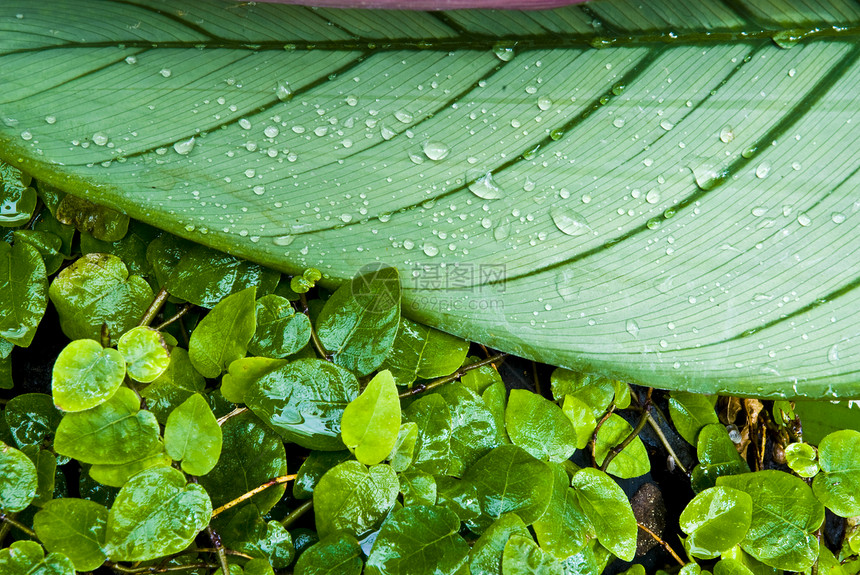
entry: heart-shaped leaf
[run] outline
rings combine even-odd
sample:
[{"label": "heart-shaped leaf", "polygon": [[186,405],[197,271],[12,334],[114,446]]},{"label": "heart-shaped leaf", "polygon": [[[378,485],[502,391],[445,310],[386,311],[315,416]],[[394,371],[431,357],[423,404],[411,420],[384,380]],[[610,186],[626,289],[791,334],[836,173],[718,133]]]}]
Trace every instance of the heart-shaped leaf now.
[{"label": "heart-shaped leaf", "polygon": [[357,460],[366,465],[375,465],[384,460],[391,452],[395,445],[401,425],[401,411],[396,384],[390,371],[384,370],[373,377],[359,396],[349,403],[344,410],[341,422],[343,442],[354,453]]},{"label": "heart-shaped leaf", "polygon": [[111,348],[104,348],[96,341],[88,339],[74,340],[61,351],[53,367],[52,376],[52,393],[56,406],[67,412],[76,412],[86,410],[101,404],[112,397],[124,380],[126,373],[126,363],[121,353]]},{"label": "heart-shaped leaf", "polygon": [[33,517],[34,528],[40,540],[49,551],[62,553],[71,559],[77,571],[87,571],[97,569],[107,558],[104,549],[106,524],[108,519],[108,509],[96,502],[73,498],[61,498],[49,502]]},{"label": "heart-shaped leaf", "polygon": [[203,396],[195,393],[174,410],[167,419],[164,432],[165,451],[175,460],[181,461],[182,470],[189,474],[198,476],[207,474],[214,468],[221,454],[222,442],[222,432],[211,409]]},{"label": "heart-shaped leaf", "polygon": [[853,117],[860,102],[858,17],[834,0],[817,3],[697,2],[680,11],[671,0],[628,3],[616,0],[533,13],[456,11],[365,13],[250,3],[211,6],[183,0],[162,11],[149,4],[76,0],[39,12],[27,0],[9,0],[8,11],[26,16],[1,34],[0,157],[46,181],[188,238],[294,273],[313,266],[342,282],[370,262],[382,262],[401,271],[406,314],[452,333],[543,362],[665,387],[766,396],[856,396],[860,348],[852,330],[860,313],[855,198],[858,164]]}]

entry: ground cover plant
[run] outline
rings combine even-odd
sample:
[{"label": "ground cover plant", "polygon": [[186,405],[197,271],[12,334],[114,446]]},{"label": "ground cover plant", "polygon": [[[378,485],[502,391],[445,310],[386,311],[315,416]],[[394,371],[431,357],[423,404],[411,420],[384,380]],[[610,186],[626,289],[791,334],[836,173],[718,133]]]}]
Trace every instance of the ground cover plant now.
[{"label": "ground cover plant", "polygon": [[1,156],[0,383],[5,392],[0,427],[0,572],[463,573],[857,573],[857,417],[846,404],[789,402],[792,398],[849,398],[857,395],[856,173],[852,122],[858,108],[857,8],[836,3],[778,6],[753,2],[630,5],[608,1],[544,12],[366,12],[243,4],[71,0],[38,6],[10,1],[0,6]]}]

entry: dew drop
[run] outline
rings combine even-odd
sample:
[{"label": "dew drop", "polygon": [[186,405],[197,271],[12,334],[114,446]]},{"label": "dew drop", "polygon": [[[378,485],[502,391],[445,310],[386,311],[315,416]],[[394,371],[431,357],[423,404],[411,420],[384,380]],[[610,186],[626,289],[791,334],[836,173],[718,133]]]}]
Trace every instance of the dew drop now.
[{"label": "dew drop", "polygon": [[552,100],[547,97],[540,97],[537,102],[538,108],[543,111],[549,110],[552,106]]},{"label": "dew drop", "polygon": [[32,139],[32,133],[28,130],[23,130],[20,135],[23,140],[28,141]]},{"label": "dew drop", "polygon": [[763,162],[757,166],[755,173],[757,178],[764,179],[769,175],[771,168],[771,164],[768,162]]},{"label": "dew drop", "polygon": [[278,136],[279,134],[279,130],[280,129],[275,126],[268,126],[264,129],[264,133],[266,137],[270,138],[274,138]]},{"label": "dew drop", "polygon": [[812,222],[811,218],[805,213],[800,213],[797,218],[797,220],[800,225],[805,227],[810,225]]},{"label": "dew drop", "polygon": [[125,62],[130,65],[136,64],[137,62],[137,58],[134,56],[129,56],[125,58]]},{"label": "dew drop", "polygon": [[654,204],[660,201],[661,197],[660,193],[656,189],[652,189],[646,194],[645,198],[646,202],[651,203],[649,204]]},{"label": "dew drop", "polygon": [[491,172],[483,172],[471,170],[466,173],[466,179],[470,182],[468,186],[471,192],[480,198],[485,199],[498,199],[504,196],[503,192],[495,182]]},{"label": "dew drop", "polygon": [[834,223],[839,224],[843,223],[846,219],[846,217],[844,213],[838,212],[834,212],[831,214],[831,218]]},{"label": "dew drop", "polygon": [[625,123],[625,119],[618,117],[620,118],[615,118],[613,122],[613,126],[617,128],[621,128],[623,127]]},{"label": "dew drop", "polygon": [[250,130],[252,126],[251,122],[247,119],[243,118],[238,121],[239,126],[244,129],[246,130]]},{"label": "dew drop", "polygon": [[481,220],[481,224],[483,228],[488,229],[492,227],[492,221],[489,217],[485,217]]},{"label": "dew drop", "polygon": [[405,110],[398,110],[395,114],[395,118],[402,123],[408,124],[408,123],[412,122],[414,118],[412,114]]},{"label": "dew drop", "polygon": [[634,337],[638,337],[640,329],[639,325],[635,319],[628,319],[626,322],[626,331]]},{"label": "dew drop", "polygon": [[295,237],[291,235],[284,235],[280,236],[274,237],[272,241],[276,245],[281,247],[290,245],[294,241]]},{"label": "dew drop", "polygon": [[44,119],[47,124],[55,124],[57,120],[55,116],[51,115],[47,115]]},{"label": "dew drop", "polygon": [[563,300],[568,302],[574,300],[578,294],[579,290],[574,281],[576,277],[575,271],[570,269],[565,269],[556,276],[556,289],[559,295]]},{"label": "dew drop", "polygon": [[100,146],[105,146],[108,142],[108,137],[105,133],[101,132],[97,132],[93,134],[91,139],[94,144]]},{"label": "dew drop", "polygon": [[450,149],[445,143],[430,140],[423,143],[423,148],[424,154],[430,159],[436,161],[442,160],[450,154]]},{"label": "dew drop", "polygon": [[357,97],[353,95],[348,95],[345,100],[346,104],[352,107],[356,106],[358,103],[358,99]]},{"label": "dew drop", "polygon": [[666,131],[673,129],[674,125],[673,123],[665,119],[660,122],[660,127]]},{"label": "dew drop", "polygon": [[767,208],[761,207],[754,207],[751,211],[752,215],[756,217],[760,217],[765,215],[767,211]]},{"label": "dew drop", "polygon": [[160,70],[159,74],[165,78],[167,78],[171,76],[172,72],[170,69],[164,68]]},{"label": "dew drop", "polygon": [[265,192],[265,186],[261,185],[258,185],[253,187],[253,192],[257,195],[263,195]]},{"label": "dew drop", "polygon": [[515,55],[515,42],[499,42],[493,45],[493,52],[498,59],[505,62],[511,61]]},{"label": "dew drop", "polygon": [[391,140],[395,135],[396,137],[396,132],[389,128],[383,124],[381,127],[380,132],[381,135],[384,140]]},{"label": "dew drop", "polygon": [[557,228],[562,232],[571,236],[578,236],[586,234],[592,231],[587,222],[586,218],[577,212],[570,209],[562,205],[555,205],[551,210],[551,216]]},{"label": "dew drop", "polygon": [[510,223],[505,222],[500,224],[494,229],[493,234],[495,240],[500,242],[505,240],[509,237],[510,233]]},{"label": "dew drop", "polygon": [[319,126],[314,129],[314,134],[319,137],[321,137],[325,136],[328,132],[328,127],[324,126]]},{"label": "dew drop", "polygon": [[195,137],[192,137],[186,140],[174,143],[173,147],[176,153],[182,155],[186,155],[190,153],[193,149],[195,145]]},{"label": "dew drop", "polygon": [[425,254],[429,257],[433,257],[437,255],[439,251],[437,247],[432,244],[425,243],[422,249]]},{"label": "dew drop", "polygon": [[794,77],[796,74],[796,69],[792,68],[788,70],[788,76],[790,77]]},{"label": "dew drop", "polygon": [[276,96],[280,101],[285,102],[291,100],[293,96],[293,93],[290,87],[288,82],[283,81],[279,81],[276,85],[275,90]]},{"label": "dew drop", "polygon": [[722,142],[727,144],[733,142],[735,135],[732,127],[727,125],[722,128],[720,132],[719,137]]},{"label": "dew drop", "polygon": [[802,169],[802,165],[798,162],[796,162],[796,161],[792,163],[792,169],[796,171],[798,171]]},{"label": "dew drop", "polygon": [[834,344],[828,349],[827,356],[828,362],[834,365],[838,363],[840,359],[839,355],[838,344]]}]

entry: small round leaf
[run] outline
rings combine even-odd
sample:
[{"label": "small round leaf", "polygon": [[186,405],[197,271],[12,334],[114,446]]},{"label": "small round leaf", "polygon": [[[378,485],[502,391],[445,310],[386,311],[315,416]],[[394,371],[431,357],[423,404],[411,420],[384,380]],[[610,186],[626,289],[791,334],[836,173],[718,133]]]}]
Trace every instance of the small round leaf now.
[{"label": "small round leaf", "polygon": [[181,462],[182,470],[189,474],[198,476],[207,474],[214,468],[221,454],[222,442],[222,431],[208,403],[202,395],[194,394],[174,410],[167,419],[164,434],[165,451],[173,459]]},{"label": "small round leaf", "polygon": [[356,461],[346,461],[329,470],[320,480],[314,491],[314,506],[317,528],[320,535],[325,537],[339,530],[343,530],[357,537],[361,537],[379,525],[384,517],[392,509],[399,492],[399,483],[395,472],[387,465],[378,465],[368,468]]},{"label": "small round leaf", "polygon": [[17,512],[26,508],[36,496],[38,484],[37,471],[32,461],[23,453],[0,442],[0,510],[7,512]]},{"label": "small round leaf", "polygon": [[93,570],[103,564],[107,557],[104,551],[105,533],[108,516],[108,509],[102,505],[88,500],[72,498],[63,498],[50,501],[36,514],[33,520],[34,530],[48,551],[62,553],[70,558],[79,572]]},{"label": "small round leaf", "polygon": [[822,471],[813,482],[813,489],[817,498],[836,514],[842,517],[851,517],[860,515],[860,432],[844,429],[827,435],[819,444],[819,461]]},{"label": "small round leaf", "polygon": [[126,372],[126,364],[120,352],[110,348],[104,348],[96,341],[89,339],[79,339],[68,344],[60,353],[53,367],[52,382],[52,392],[55,404],[61,409],[68,412],[77,412],[96,407],[112,397],[122,383]]},{"label": "small round leaf", "polygon": [[119,352],[125,360],[129,376],[136,381],[143,383],[150,383],[159,377],[167,368],[170,363],[170,354],[163,338],[158,331],[147,327],[139,326],[128,331],[119,339],[117,347]]},{"label": "small round leaf", "polygon": [[680,527],[689,536],[686,541],[686,545],[692,555],[702,559],[713,559],[743,540],[750,526],[752,511],[752,499],[746,492],[726,487],[714,487],[701,492],[689,503],[680,516]]}]

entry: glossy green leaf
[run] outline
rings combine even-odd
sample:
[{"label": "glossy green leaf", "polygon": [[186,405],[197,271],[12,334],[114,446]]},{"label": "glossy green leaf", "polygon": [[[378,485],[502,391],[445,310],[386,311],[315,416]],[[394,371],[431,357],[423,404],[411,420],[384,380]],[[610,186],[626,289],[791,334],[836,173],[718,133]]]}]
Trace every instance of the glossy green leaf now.
[{"label": "glossy green leaf", "polygon": [[349,451],[311,451],[299,468],[296,478],[293,482],[293,487],[292,491],[293,495],[296,499],[309,499],[312,495],[315,487],[321,477],[330,469],[340,463],[354,457]]},{"label": "glossy green leaf", "polygon": [[63,241],[59,236],[50,232],[38,230],[21,229],[13,231],[13,241],[27,244],[36,249],[42,258],[44,263],[47,275],[51,275],[57,271],[61,266],[64,260],[63,256],[61,252]]},{"label": "glossy green leaf", "polygon": [[452,422],[451,412],[445,400],[439,395],[433,394],[420,397],[406,408],[402,414],[404,421],[417,423],[418,429],[418,436],[416,440],[413,466],[432,474],[443,473],[447,471],[449,464],[450,442]]},{"label": "glossy green leaf", "polygon": [[150,276],[153,272],[152,267],[147,260],[146,256],[148,245],[162,233],[160,231],[148,225],[138,221],[131,221],[126,234],[123,238],[117,241],[109,242],[98,239],[88,233],[80,233],[81,252],[85,254],[94,253],[108,253],[119,257],[126,265],[131,274],[143,276]]},{"label": "glossy green leaf", "polygon": [[[586,14],[577,6],[533,14],[454,12],[450,15],[396,12],[366,15],[254,4],[204,8],[188,0],[162,12],[143,6],[77,0],[62,9],[36,12],[3,35],[2,157],[31,173],[169,230],[295,273],[314,265],[341,282],[367,262],[386,261],[410,277],[405,299],[410,316],[483,343],[553,364],[667,387],[773,395],[856,395],[857,352],[845,335],[859,308],[852,213],[854,184],[853,115],[858,100],[857,13],[834,2],[771,5],[748,0],[732,5],[706,0],[679,12],[671,2],[603,3]],[[492,50],[500,37],[516,46],[503,61]],[[27,14],[30,3],[14,0],[8,12]],[[796,343],[794,333],[814,327],[815,336]],[[107,24],[95,30],[90,26],[94,12]],[[59,43],[47,30],[64,30]]]},{"label": "glossy green leaf", "polygon": [[481,518],[481,511],[477,488],[473,483],[446,475],[435,475],[436,487],[436,505],[450,510],[457,514],[461,521],[466,523],[468,527],[477,533],[487,525]]},{"label": "glossy green leaf", "polygon": [[37,494],[38,481],[36,468],[33,463],[24,453],[10,446],[0,443],[0,510],[11,513],[23,510],[30,504]]},{"label": "glossy green leaf", "polygon": [[171,294],[184,300],[211,309],[219,302],[228,296],[255,286],[259,296],[269,293],[274,289],[279,277],[278,273],[254,263],[190,242],[169,234],[164,234],[150,244],[147,250],[147,258],[153,267],[158,280]]},{"label": "glossy green leaf", "polygon": [[254,304],[256,287],[251,287],[226,297],[220,301],[200,322],[192,333],[189,345],[189,358],[196,369],[207,378],[214,378],[221,374],[231,362],[245,356],[249,342],[253,336],[255,328]]},{"label": "glossy green leaf", "polygon": [[61,553],[69,557],[78,571],[87,571],[96,569],[108,558],[104,550],[106,528],[108,517],[108,509],[100,504],[82,499],[62,498],[48,502],[33,518],[33,527],[40,540],[48,551]]},{"label": "glossy green leaf", "polygon": [[819,472],[819,465],[817,461],[817,454],[814,447],[806,443],[792,443],[784,447],[784,451],[785,455],[786,463],[792,470],[800,476],[806,478],[814,477]]},{"label": "glossy green leaf", "polygon": [[37,204],[37,193],[31,186],[32,178],[4,162],[0,162],[0,227],[15,227],[25,225],[31,218]]},{"label": "glossy green leaf", "polygon": [[[697,564],[694,561],[683,566],[677,575],[700,575],[703,573],[701,567]],[[709,572],[703,572],[707,574]]]},{"label": "glossy green leaf", "polygon": [[402,575],[424,573],[455,573],[466,564],[469,551],[468,543],[458,534],[461,522],[454,513],[445,509],[422,505],[413,505],[395,511],[382,527],[375,541],[367,561],[365,572],[369,575]]},{"label": "glossy green leaf", "polygon": [[588,540],[595,537],[594,528],[580,506],[576,491],[570,485],[570,479],[564,469],[559,465],[550,464],[553,474],[553,489],[549,505],[544,513],[532,526],[541,548],[561,561],[577,553],[584,548]]},{"label": "glossy green leaf", "polygon": [[101,404],[112,397],[124,380],[126,373],[126,363],[121,353],[111,348],[104,348],[96,340],[82,339],[69,343],[60,353],[53,367],[52,376],[52,391],[54,403],[61,409],[67,412],[77,412],[89,409]]},{"label": "glossy green leaf", "polygon": [[752,499],[752,517],[750,529],[740,546],[748,553],[763,563],[780,569],[801,571],[810,566],[818,555],[818,543],[814,532],[821,526],[824,520],[824,507],[814,496],[811,488],[799,478],[780,471],[768,470],[751,473],[719,477],[717,486],[730,487],[748,493]]},{"label": "glossy green leaf", "polygon": [[294,571],[296,575],[358,575],[362,572],[363,563],[361,556],[361,549],[357,540],[350,534],[343,532],[337,532],[328,537],[324,538],[304,552],[298,559]]},{"label": "glossy green leaf", "polygon": [[553,396],[557,401],[569,395],[578,399],[590,408],[594,417],[600,417],[614,399],[615,391],[613,381],[607,378],[589,375],[557,367],[551,374],[551,388]]},{"label": "glossy green leaf", "polygon": [[295,549],[290,534],[281,524],[276,521],[265,522],[254,507],[246,506],[236,514],[226,527],[219,531],[225,546],[257,558],[266,559],[274,568],[282,568],[288,566],[292,561],[295,555]]},{"label": "glossy green leaf", "polygon": [[147,406],[156,416],[161,424],[166,423],[169,413],[193,394],[203,392],[205,385],[205,381],[202,375],[195,370],[189,358],[188,352],[182,348],[175,347],[171,350],[170,359],[167,368],[161,375],[141,391],[141,396],[147,401]]},{"label": "glossy green leaf", "polygon": [[528,525],[539,519],[548,507],[553,490],[553,473],[549,465],[535,458],[516,445],[502,445],[495,448],[467,469],[463,481],[476,485],[481,511],[487,525],[506,513],[514,512]]},{"label": "glossy green leaf", "polygon": [[30,393],[14,396],[6,405],[4,412],[5,418],[12,436],[19,449],[29,445],[46,445],[50,443],[62,418],[62,413],[57,410],[50,395],[37,393]]},{"label": "glossy green leaf", "polygon": [[316,320],[316,329],[322,345],[331,355],[334,362],[360,376],[367,375],[381,365],[391,350],[399,327],[401,288],[397,269],[383,266],[369,266],[349,281],[345,283],[329,298]]},{"label": "glossy green leaf", "polygon": [[398,474],[400,486],[400,491],[403,495],[403,502],[404,506],[417,505],[423,505],[432,506],[436,504],[437,494],[437,488],[435,478],[428,473],[416,469],[412,469]]},{"label": "glossy green leaf", "polygon": [[22,347],[28,347],[32,341],[37,327],[46,309],[48,288],[45,266],[38,251],[27,243],[19,242],[12,246],[5,242],[0,242],[0,337],[9,342]]},{"label": "glossy green leaf", "polygon": [[191,475],[200,476],[209,473],[215,466],[221,456],[222,442],[222,432],[210,407],[202,395],[194,394],[170,413],[164,431],[164,444],[167,454],[173,459],[181,462],[182,470]]},{"label": "glossy green leaf", "polygon": [[[223,437],[222,452],[231,455],[220,458],[214,469],[207,474],[199,478],[199,482],[211,496],[213,507],[218,507],[256,488],[270,479],[287,474],[287,465],[284,444],[272,430],[252,414],[246,412],[230,418],[221,426]],[[221,513],[217,518],[226,523],[245,505],[253,505],[261,516],[269,511],[283,495],[286,489],[286,485],[275,485],[255,495],[242,504]]]},{"label": "glossy green leaf", "polygon": [[379,369],[391,370],[397,385],[410,385],[417,379],[427,379],[449,375],[458,369],[465,359],[470,345],[464,340],[432,328],[402,317],[391,351]]},{"label": "glossy green leaf", "polygon": [[89,470],[89,476],[96,481],[104,485],[120,488],[129,480],[142,471],[156,467],[166,467],[173,464],[173,460],[164,452],[163,449],[153,453],[143,454],[128,462],[120,464],[93,464]]},{"label": "glossy green leaf", "polygon": [[113,242],[122,239],[128,230],[129,222],[129,217],[105,206],[94,203],[86,199],[70,195],[65,195],[56,207],[55,215],[60,222],[67,225],[73,226],[81,232],[86,232],[101,240]]},{"label": "glossy green leaf", "polygon": [[105,551],[112,560],[134,561],[153,559],[181,551],[190,544],[198,533],[208,525],[212,511],[212,505],[205,489],[198,484],[187,484],[185,476],[173,468],[157,468],[145,471],[132,478],[121,490],[109,512],[106,535]]},{"label": "glossy green leaf", "polygon": [[[629,478],[641,476],[650,470],[650,460],[641,439],[638,436],[611,460],[606,471],[610,474],[622,478]],[[610,449],[618,445],[633,432],[633,427],[619,415],[612,413],[598,431],[595,446],[595,458],[598,464],[602,465],[608,454]]]},{"label": "glossy green leaf", "polygon": [[835,431],[846,429],[860,430],[860,405],[852,401],[846,401],[835,403],[827,401],[796,402],[795,411],[803,423],[803,440],[817,446],[829,434]]},{"label": "glossy green leaf", "polygon": [[[491,365],[485,365],[481,367],[474,368],[464,373],[460,379],[461,383],[469,388],[477,394],[482,395],[488,388],[497,383],[504,383],[498,371]],[[474,356],[469,356],[462,364],[467,365],[480,361],[481,358]]]},{"label": "glossy green leaf", "polygon": [[480,397],[491,414],[495,428],[497,431],[497,439],[503,443],[510,443],[510,439],[504,430],[505,426],[505,415],[507,407],[507,399],[508,391],[505,384],[494,370],[493,371],[498,379],[483,389]]},{"label": "glossy green leaf", "polygon": [[469,566],[471,575],[502,575],[502,555],[506,544],[511,537],[515,535],[531,537],[525,523],[514,513],[508,513],[501,516],[492,523],[481,535],[472,547],[470,553]]},{"label": "glossy green leaf", "polygon": [[299,359],[272,371],[259,378],[245,391],[245,401],[250,409],[275,429],[286,441],[293,442],[310,449],[331,450],[343,450],[344,446],[341,436],[341,421],[346,406],[359,395],[359,383],[350,372],[329,362],[317,359]]},{"label": "glossy green leaf", "polygon": [[37,475],[37,485],[36,494],[32,502],[35,507],[41,507],[53,499],[57,475],[57,460],[55,455],[47,450],[32,445],[24,447],[21,451],[33,462]]},{"label": "glossy green leaf", "polygon": [[231,362],[226,373],[222,377],[220,390],[223,397],[228,401],[235,403],[245,403],[245,392],[250,387],[260,378],[270,372],[287,365],[287,360],[259,357],[245,357]]},{"label": "glossy green leaf", "polygon": [[123,464],[138,460],[142,457],[160,452],[163,448],[160,438],[160,428],[154,415],[149,411],[141,410],[137,396],[128,388],[120,387],[109,400],[94,408],[84,411],[65,414],[56,431],[54,446],[57,453],[71,457],[85,463],[102,464]]},{"label": "glossy green leaf", "polygon": [[752,571],[739,561],[735,559],[731,559],[723,558],[715,565],[713,571],[714,575],[754,575]]},{"label": "glossy green leaf", "polygon": [[134,380],[143,383],[149,383],[155,380],[166,370],[170,363],[170,355],[168,347],[162,335],[156,329],[140,326],[131,329],[120,337],[117,345],[117,349],[124,359],[129,376]]},{"label": "glossy green leaf", "polygon": [[502,560],[502,575],[563,575],[563,569],[561,564],[556,558],[542,550],[531,538],[518,535],[512,535],[505,545]]},{"label": "glossy green leaf", "polygon": [[752,499],[747,493],[728,487],[713,487],[701,492],[688,503],[680,517],[680,527],[688,536],[685,542],[685,547],[691,555],[701,559],[710,559],[718,557],[721,553],[740,543],[745,537],[750,526],[752,514]]},{"label": "glossy green leaf", "polygon": [[583,468],[572,477],[572,486],[576,491],[580,507],[593,526],[598,541],[615,555],[627,561],[632,560],[635,554],[638,528],[631,506],[621,488],[605,473],[593,468]]},{"label": "glossy green leaf", "polygon": [[593,432],[596,427],[597,421],[592,411],[588,405],[576,396],[570,395],[565,395],[562,406],[562,411],[571,422],[574,427],[576,435],[576,443],[575,445],[577,449],[584,449],[592,438]]},{"label": "glossy green leaf", "polygon": [[630,568],[622,573],[621,575],[647,575],[644,567],[639,564],[635,564]]},{"label": "glossy green leaf", "polygon": [[12,374],[11,357],[7,356],[7,357],[0,358],[0,389],[12,389],[14,385]]},{"label": "glossy green leaf", "polygon": [[724,426],[720,424],[710,424],[703,427],[698,436],[697,445],[698,458],[700,463],[691,472],[691,485],[695,491],[699,492],[716,485],[717,478],[722,476],[742,474],[750,471],[748,464],[739,455],[736,446],[730,439]]},{"label": "glossy green leaf", "polygon": [[81,257],[55,277],[49,288],[49,295],[60,316],[60,324],[63,331],[70,339],[92,339],[100,341],[102,324],[106,324],[111,337],[114,341],[123,333],[137,324],[153,299],[152,289],[141,276],[130,276],[124,263],[115,256],[107,254],[89,254]]},{"label": "glossy green leaf", "polygon": [[571,422],[556,404],[529,390],[515,389],[510,392],[505,413],[505,428],[512,443],[519,446],[538,459],[559,462],[570,458],[575,450],[577,440],[575,430]]},{"label": "glossy green leaf", "polygon": [[244,566],[244,575],[274,575],[274,569],[268,560],[259,558],[248,561]]},{"label": "glossy green leaf", "polygon": [[329,470],[320,480],[314,491],[314,507],[317,529],[321,537],[326,537],[336,531],[342,530],[358,537],[363,536],[379,525],[387,513],[392,509],[399,491],[399,484],[395,472],[387,465],[377,465],[369,468],[356,461],[346,461]]},{"label": "glossy green leaf", "polygon": [[71,560],[63,554],[54,552],[45,556],[41,545],[33,541],[16,541],[7,548],[0,550],[0,571],[6,575],[75,575],[75,569]]},{"label": "glossy green leaf", "polygon": [[680,435],[691,445],[696,445],[699,431],[706,425],[719,423],[714,407],[715,397],[708,397],[696,394],[684,392],[672,392],[669,401],[669,409],[672,421]]},{"label": "glossy green leaf", "polygon": [[387,458],[392,468],[398,473],[407,470],[411,465],[415,456],[415,449],[418,436],[418,426],[415,422],[408,421],[401,423],[393,448]]},{"label": "glossy green leaf", "polygon": [[600,549],[603,555],[608,555],[610,559],[612,555],[593,540],[592,542],[576,554],[564,560],[562,564],[565,570],[565,575],[600,575],[607,561],[602,562],[595,552],[596,549]]},{"label": "glossy green leaf", "polygon": [[822,472],[813,481],[813,489],[817,498],[837,515],[844,517],[851,517],[860,515],[860,469],[860,432],[852,430],[842,430],[827,435],[819,445],[819,462]]},{"label": "glossy green leaf", "polygon": [[366,465],[375,465],[386,459],[394,447],[399,432],[401,421],[401,413],[397,387],[390,371],[384,370],[376,374],[366,386],[359,396],[350,402],[344,410],[341,422],[342,439],[347,448],[354,452],[357,460]]},{"label": "glossy green leaf", "polygon": [[256,329],[253,337],[249,345],[249,349],[252,354],[271,358],[282,358],[297,352],[309,342],[311,331],[310,321],[305,314],[296,312],[289,300],[277,295],[272,294],[261,297],[255,304],[256,322]]},{"label": "glossy green leaf", "polygon": [[450,459],[447,469],[447,474],[459,477],[475,462],[493,448],[503,443],[501,436],[503,430],[496,428],[496,419],[481,397],[464,385],[454,382],[436,389],[435,393],[443,397],[448,406],[451,418],[450,445]]}]

